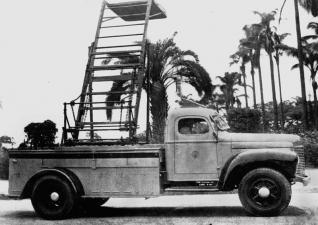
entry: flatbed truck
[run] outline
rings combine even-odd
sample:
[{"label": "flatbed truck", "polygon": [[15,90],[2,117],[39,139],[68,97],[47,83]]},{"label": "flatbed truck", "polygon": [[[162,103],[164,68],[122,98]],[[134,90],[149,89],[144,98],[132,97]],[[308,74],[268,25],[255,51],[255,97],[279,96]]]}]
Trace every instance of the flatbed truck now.
[{"label": "flatbed truck", "polygon": [[187,107],[174,110],[169,114],[166,123],[164,144],[83,146],[63,146],[53,149],[31,150],[10,150],[9,155],[9,197],[22,199],[30,198],[37,215],[47,219],[61,219],[69,217],[80,207],[97,207],[105,203],[109,198],[126,197],[143,197],[147,198],[171,195],[211,194],[231,191],[237,189],[241,203],[248,213],[258,216],[271,216],[280,214],[289,204],[291,197],[291,185],[297,182],[308,183],[309,179],[304,172],[303,158],[300,154],[304,148],[298,145],[299,136],[282,134],[242,133],[230,133],[226,122],[217,112],[210,109],[197,107]]}]

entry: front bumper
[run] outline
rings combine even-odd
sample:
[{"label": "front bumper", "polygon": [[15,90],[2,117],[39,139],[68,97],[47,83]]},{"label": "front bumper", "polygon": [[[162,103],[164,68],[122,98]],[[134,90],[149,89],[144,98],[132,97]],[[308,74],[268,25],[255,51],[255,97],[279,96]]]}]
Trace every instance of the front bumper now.
[{"label": "front bumper", "polygon": [[309,176],[305,175],[301,175],[297,174],[294,180],[295,182],[299,182],[303,183],[304,186],[307,186],[310,182],[311,178]]}]

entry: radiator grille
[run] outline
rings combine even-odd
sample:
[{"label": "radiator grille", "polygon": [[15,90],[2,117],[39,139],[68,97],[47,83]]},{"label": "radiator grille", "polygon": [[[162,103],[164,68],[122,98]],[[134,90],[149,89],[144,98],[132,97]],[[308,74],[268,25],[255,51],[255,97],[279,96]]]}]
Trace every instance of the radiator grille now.
[{"label": "radiator grille", "polygon": [[303,175],[301,176],[305,175],[305,160],[304,147],[302,146],[295,146],[294,149],[297,154],[299,159],[298,158],[298,163],[296,171],[297,176],[298,175]]}]

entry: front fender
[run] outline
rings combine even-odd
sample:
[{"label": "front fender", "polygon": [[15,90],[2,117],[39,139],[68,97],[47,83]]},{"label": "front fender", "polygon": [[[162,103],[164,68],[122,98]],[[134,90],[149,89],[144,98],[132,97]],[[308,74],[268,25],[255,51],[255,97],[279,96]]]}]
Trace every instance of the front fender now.
[{"label": "front fender", "polygon": [[282,148],[278,149],[255,149],[247,150],[243,152],[239,153],[228,159],[221,171],[219,183],[219,188],[223,190],[227,190],[232,189],[238,184],[243,176],[248,172],[253,169],[263,167],[267,167],[275,169],[279,171],[288,178],[294,178],[296,170],[298,158],[296,153],[288,148]]}]

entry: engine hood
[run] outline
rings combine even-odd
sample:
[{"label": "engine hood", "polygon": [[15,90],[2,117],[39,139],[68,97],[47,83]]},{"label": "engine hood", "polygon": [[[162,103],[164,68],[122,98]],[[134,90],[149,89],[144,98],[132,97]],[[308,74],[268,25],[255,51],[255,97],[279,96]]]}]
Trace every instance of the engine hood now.
[{"label": "engine hood", "polygon": [[296,135],[286,134],[277,134],[255,133],[231,133],[224,131],[218,133],[218,142],[231,142],[232,144],[232,148],[266,148],[273,147],[288,148],[293,146],[293,143],[300,141],[300,137]]}]

